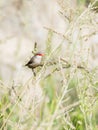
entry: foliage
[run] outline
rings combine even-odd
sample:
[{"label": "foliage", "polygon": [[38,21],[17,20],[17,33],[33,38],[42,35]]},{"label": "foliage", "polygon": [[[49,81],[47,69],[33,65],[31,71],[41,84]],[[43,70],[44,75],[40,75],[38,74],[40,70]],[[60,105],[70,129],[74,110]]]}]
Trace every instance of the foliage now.
[{"label": "foliage", "polygon": [[[46,47],[45,51],[46,55],[43,66],[36,70],[36,77],[32,76],[23,84],[19,86],[18,85],[14,86],[14,84],[8,87],[0,80],[0,90],[1,88],[0,97],[0,126],[1,130],[18,130],[16,129],[23,130],[59,130],[97,130],[98,122],[98,113],[96,109],[97,107],[97,102],[98,96],[97,92],[98,80],[98,67],[96,66],[94,67],[90,66],[90,57],[92,57],[91,46],[85,42],[96,34],[96,27],[97,23],[93,20],[96,18],[96,13],[91,11],[93,4],[89,7],[84,10],[84,8],[77,7],[76,9],[72,8],[71,5],[64,1],[65,3],[65,7],[59,0],[58,3],[61,9],[60,14],[63,18],[66,25],[67,23],[67,28],[64,34],[62,34],[50,28],[46,28],[47,32],[48,31],[46,43]],[[53,46],[53,41],[56,36],[54,35],[58,35],[61,40],[58,45]],[[89,31],[86,35],[81,31],[85,30],[85,27],[89,27]],[[36,52],[36,47],[35,49],[33,52]],[[93,28],[92,26],[93,22],[94,24]],[[66,45],[65,49],[64,47],[65,43]]]}]

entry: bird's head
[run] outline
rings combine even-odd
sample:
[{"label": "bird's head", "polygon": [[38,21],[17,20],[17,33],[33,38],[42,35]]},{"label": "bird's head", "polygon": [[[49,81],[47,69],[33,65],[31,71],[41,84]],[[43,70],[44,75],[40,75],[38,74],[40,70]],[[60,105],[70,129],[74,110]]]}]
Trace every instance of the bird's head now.
[{"label": "bird's head", "polygon": [[35,54],[33,58],[33,61],[38,64],[40,64],[41,61],[43,56],[44,56],[44,53],[39,52]]}]

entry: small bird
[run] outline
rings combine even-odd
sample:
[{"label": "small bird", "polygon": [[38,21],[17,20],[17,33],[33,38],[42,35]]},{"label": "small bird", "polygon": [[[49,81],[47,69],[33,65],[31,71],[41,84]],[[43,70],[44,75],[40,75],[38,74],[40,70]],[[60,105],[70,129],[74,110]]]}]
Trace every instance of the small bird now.
[{"label": "small bird", "polygon": [[30,60],[30,62],[29,60],[27,64],[24,65],[27,66],[32,69],[32,70],[34,74],[35,75],[36,75],[34,71],[35,68],[39,66],[42,66],[41,62],[42,60],[43,55],[44,56],[44,54],[39,52],[35,54]]}]

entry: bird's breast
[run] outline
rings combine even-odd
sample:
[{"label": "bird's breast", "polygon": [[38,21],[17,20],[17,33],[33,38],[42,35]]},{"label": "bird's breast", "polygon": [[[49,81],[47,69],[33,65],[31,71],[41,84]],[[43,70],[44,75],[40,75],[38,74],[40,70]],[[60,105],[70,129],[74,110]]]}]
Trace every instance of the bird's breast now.
[{"label": "bird's breast", "polygon": [[40,56],[36,56],[34,59],[34,63],[38,64],[42,63],[41,62],[42,57]]}]

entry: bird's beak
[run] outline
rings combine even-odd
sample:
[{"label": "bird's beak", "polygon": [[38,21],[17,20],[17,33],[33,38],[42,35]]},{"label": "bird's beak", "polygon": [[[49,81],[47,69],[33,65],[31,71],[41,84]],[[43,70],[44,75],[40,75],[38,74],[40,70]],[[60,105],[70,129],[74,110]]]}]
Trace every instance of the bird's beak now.
[{"label": "bird's beak", "polygon": [[44,54],[41,54],[41,56],[44,56]]}]

